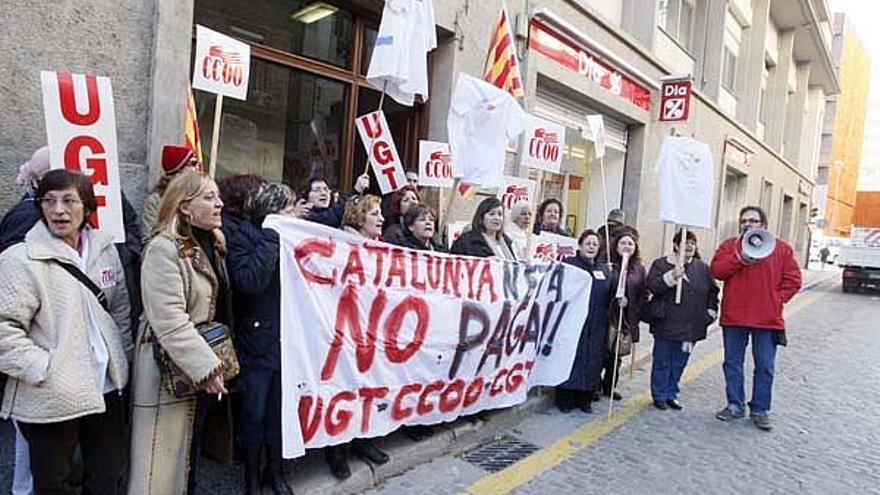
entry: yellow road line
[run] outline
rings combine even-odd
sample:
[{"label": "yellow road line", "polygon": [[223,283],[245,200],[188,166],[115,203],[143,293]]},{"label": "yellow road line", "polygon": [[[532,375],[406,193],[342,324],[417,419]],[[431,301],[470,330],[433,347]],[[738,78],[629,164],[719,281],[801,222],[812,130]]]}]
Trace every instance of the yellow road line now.
[{"label": "yellow road line", "polygon": [[[560,438],[550,445],[536,452],[505,469],[476,481],[459,495],[498,495],[505,494],[531,481],[541,474],[564,462],[580,451],[588,447],[617,429],[651,404],[650,389],[625,402],[624,406],[616,410],[610,419],[606,417],[603,410],[596,410],[602,415],[602,419],[591,420],[573,432]],[[680,381],[682,385],[694,380],[707,370],[716,366],[723,361],[723,345],[714,351],[688,366]],[[786,317],[790,317],[807,307],[815,300],[823,296],[821,293],[810,292],[801,294],[786,312]]]}]

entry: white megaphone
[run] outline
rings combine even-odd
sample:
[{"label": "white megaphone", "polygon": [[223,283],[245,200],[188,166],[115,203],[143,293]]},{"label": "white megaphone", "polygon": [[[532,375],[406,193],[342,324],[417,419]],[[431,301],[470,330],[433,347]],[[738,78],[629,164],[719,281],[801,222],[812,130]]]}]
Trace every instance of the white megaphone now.
[{"label": "white megaphone", "polygon": [[771,255],[775,249],[776,243],[775,237],[768,230],[761,228],[749,229],[742,237],[741,242],[742,251],[743,255],[754,260],[761,260]]}]

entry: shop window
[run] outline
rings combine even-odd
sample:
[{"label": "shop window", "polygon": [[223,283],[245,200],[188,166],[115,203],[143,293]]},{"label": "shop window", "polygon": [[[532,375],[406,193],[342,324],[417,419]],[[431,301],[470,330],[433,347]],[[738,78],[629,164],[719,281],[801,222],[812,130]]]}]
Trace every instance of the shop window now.
[{"label": "shop window", "polygon": [[692,50],[693,18],[695,9],[692,1],[684,0],[660,0],[659,7],[659,24],[663,30],[678,42],[683,48],[689,52]]},{"label": "shop window", "polygon": [[262,45],[345,68],[350,67],[352,62],[350,50],[353,45],[353,14],[327,2],[304,0],[274,0],[270,1],[236,0],[198,0],[195,4],[194,18],[196,23],[238,38],[246,42]]},{"label": "shop window", "polygon": [[[355,129],[354,118],[377,109],[380,93],[367,85],[362,76],[366,74],[378,29],[378,16],[350,12],[335,0],[195,0],[194,22],[249,43],[252,49],[251,73],[247,101],[225,98],[218,154],[218,176],[239,173],[257,173],[268,180],[282,181],[298,189],[308,177],[320,175],[327,178],[333,187],[348,188],[364,168],[365,156]],[[391,98],[385,98],[384,107],[399,152],[405,164],[414,163],[418,141],[424,134],[421,103],[411,107],[398,106]],[[215,98],[213,94],[196,91],[195,98],[206,162],[209,154]]]},{"label": "shop window", "polygon": [[[253,59],[247,101],[224,98],[217,166],[217,177],[240,173],[255,173],[271,181],[281,181],[297,188],[310,176],[324,176],[333,183],[339,183],[340,155],[345,121],[346,84],[258,59]],[[197,106],[205,156],[205,161],[209,160],[210,144],[214,115],[214,94],[200,93]]]}]

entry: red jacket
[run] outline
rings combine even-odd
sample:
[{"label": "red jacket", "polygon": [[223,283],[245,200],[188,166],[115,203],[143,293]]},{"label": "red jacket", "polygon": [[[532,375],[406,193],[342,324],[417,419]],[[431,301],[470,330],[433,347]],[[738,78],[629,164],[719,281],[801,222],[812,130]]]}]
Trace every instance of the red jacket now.
[{"label": "red jacket", "polygon": [[726,239],[717,249],[711,264],[711,272],[714,277],[724,282],[720,322],[721,326],[736,326],[765,329],[784,329],[783,306],[801,289],[802,279],[800,269],[795,260],[792,248],[784,241],[777,239],[774,252],[768,257],[757,263],[749,265],[742,262],[740,237]]}]

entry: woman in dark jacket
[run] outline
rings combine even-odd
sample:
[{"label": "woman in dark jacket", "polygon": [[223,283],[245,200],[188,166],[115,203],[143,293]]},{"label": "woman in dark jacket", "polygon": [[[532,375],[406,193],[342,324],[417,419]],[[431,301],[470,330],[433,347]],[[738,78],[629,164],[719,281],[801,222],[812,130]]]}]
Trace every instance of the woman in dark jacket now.
[{"label": "woman in dark jacket", "polygon": [[450,253],[478,257],[496,257],[507,260],[516,260],[514,247],[511,240],[503,231],[504,217],[502,203],[494,196],[485,199],[479,204],[474,214],[470,228],[467,232],[462,233],[451,246]]},{"label": "woman in dark jacket", "polygon": [[583,326],[569,380],[556,387],[556,405],[563,412],[571,411],[576,407],[587,413],[591,413],[592,396],[599,390],[600,375],[606,351],[605,341],[607,336],[608,322],[607,312],[613,295],[610,274],[606,264],[601,263],[597,256],[601,242],[598,234],[592,230],[586,230],[580,235],[578,254],[562,261],[586,271],[593,279],[589,303],[588,316]]},{"label": "woman in dark jacket", "polygon": [[256,174],[235,174],[218,179],[217,183],[224,206],[222,214],[222,230],[228,246],[236,234],[242,221],[247,217],[244,210],[246,200],[254,194],[266,181]]},{"label": "woman in dark jacket", "polygon": [[304,219],[313,222],[335,228],[341,227],[345,207],[348,200],[351,196],[362,194],[369,188],[370,183],[368,174],[363,174],[357,179],[353,192],[344,195],[340,194],[338,199],[334,202],[332,191],[329,187],[326,179],[319,177],[312,177],[306,183],[302,191],[301,196],[304,201],[309,212]]},{"label": "woman in dark jacket", "polygon": [[[623,297],[613,299],[609,312],[609,325],[617,329],[621,306],[623,310],[622,334],[629,334],[633,343],[639,342],[639,323],[642,309],[647,300],[646,277],[646,270],[641,261],[638,245],[638,232],[633,228],[627,227],[619,231],[619,235],[612,241],[612,261],[613,265],[612,280],[615,292],[617,292],[624,255],[629,255],[629,260],[626,272],[626,284]],[[602,383],[604,396],[611,396],[618,377],[622,356],[618,355],[617,361],[614,358],[616,342],[608,342]],[[621,395],[614,391],[613,400],[621,400]]]},{"label": "woman in dark jacket", "polygon": [[408,248],[418,250],[426,250],[442,252],[446,252],[442,245],[436,243],[434,240],[436,216],[433,209],[429,206],[424,204],[416,204],[408,209],[407,213],[402,216],[401,221],[402,230],[401,235],[392,239],[385,238],[386,242]]},{"label": "woman in dark jacket", "polygon": [[416,188],[409,186],[405,186],[391,194],[388,207],[388,215],[385,219],[382,236],[385,241],[390,243],[399,245],[405,236],[407,228],[403,225],[403,217],[409,209],[421,202],[419,194]]},{"label": "woman in dark jacket", "polygon": [[537,220],[534,225],[533,229],[533,233],[537,235],[543,232],[547,232],[572,238],[572,234],[565,229],[561,224],[563,209],[562,204],[558,199],[550,198],[545,200],[539,205],[537,213]]},{"label": "woman in dark jacket", "polygon": [[[653,295],[643,318],[649,322],[654,341],[651,380],[651,389],[654,406],[662,410],[669,408],[679,411],[682,407],[677,400],[680,379],[695,343],[706,338],[707,327],[717,317],[719,288],[710,273],[709,266],[697,257],[697,240],[694,234],[688,230],[684,250],[684,268],[678,268],[676,263],[681,243],[681,230],[673,238],[673,254],[659,258],[653,262],[647,277],[647,287]],[[681,304],[675,304],[676,285],[682,279]]]},{"label": "woman in dark jacket", "polygon": [[[235,324],[235,345],[241,367],[238,383],[241,394],[241,438],[245,461],[245,494],[260,494],[260,478],[268,481],[274,494],[288,494],[281,470],[281,424],[280,289],[279,238],[277,231],[260,227],[268,214],[294,215],[294,193],[286,185],[271,183],[262,186],[244,202],[247,219],[240,222],[237,233],[229,244],[228,270],[235,295],[233,307]],[[266,476],[260,476],[261,450],[264,446],[266,450]]]}]

